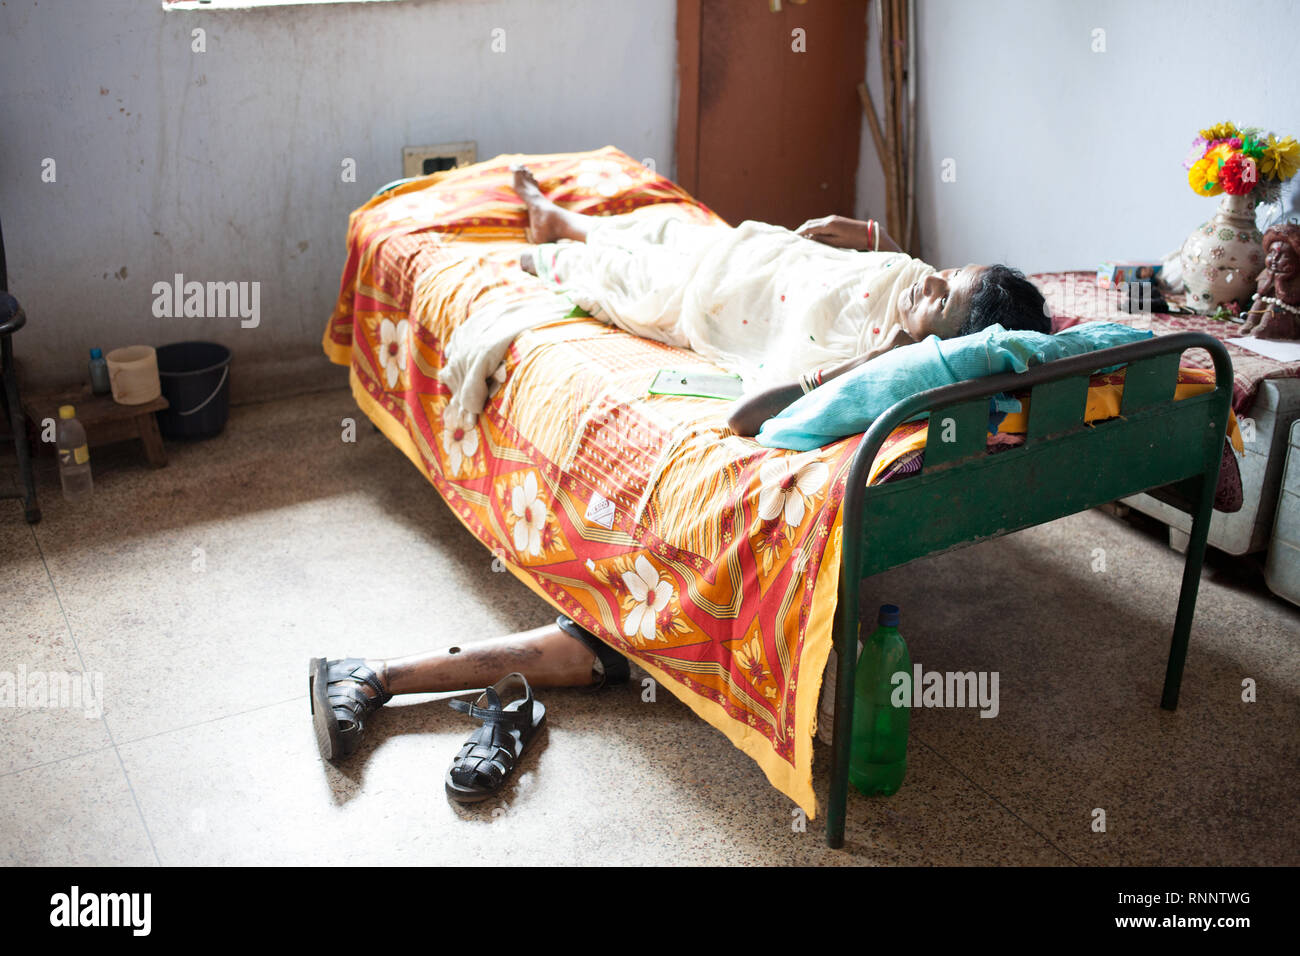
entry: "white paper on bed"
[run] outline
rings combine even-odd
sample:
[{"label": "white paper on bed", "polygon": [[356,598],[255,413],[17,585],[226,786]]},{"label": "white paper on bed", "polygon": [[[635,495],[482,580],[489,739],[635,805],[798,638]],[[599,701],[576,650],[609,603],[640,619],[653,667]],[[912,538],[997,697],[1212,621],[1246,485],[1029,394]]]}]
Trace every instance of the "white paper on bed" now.
[{"label": "white paper on bed", "polygon": [[1287,363],[1300,361],[1300,340],[1262,339],[1250,336],[1225,339],[1227,342],[1277,361]]}]

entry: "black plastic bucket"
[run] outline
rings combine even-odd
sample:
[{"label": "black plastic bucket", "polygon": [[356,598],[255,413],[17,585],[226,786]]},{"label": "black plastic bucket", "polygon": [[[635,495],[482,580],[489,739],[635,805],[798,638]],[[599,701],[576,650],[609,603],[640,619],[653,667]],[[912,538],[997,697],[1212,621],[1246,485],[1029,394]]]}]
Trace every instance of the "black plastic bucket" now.
[{"label": "black plastic bucket", "polygon": [[193,341],[160,346],[156,351],[162,393],[170,407],[157,413],[159,427],[163,436],[170,439],[205,439],[219,434],[226,424],[229,408],[229,366],[232,356],[229,348],[216,343]]}]

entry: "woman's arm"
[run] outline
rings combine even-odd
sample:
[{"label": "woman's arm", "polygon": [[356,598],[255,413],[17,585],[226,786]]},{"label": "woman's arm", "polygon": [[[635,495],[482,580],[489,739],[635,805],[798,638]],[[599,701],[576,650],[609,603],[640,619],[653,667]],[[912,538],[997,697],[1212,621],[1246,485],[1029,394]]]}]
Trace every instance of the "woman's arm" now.
[{"label": "woman's arm", "polygon": [[797,234],[834,247],[868,251],[872,250],[869,222],[874,222],[878,237],[879,251],[901,252],[902,250],[877,221],[862,221],[834,215],[809,220],[795,230]]},{"label": "woman's arm", "polygon": [[[772,387],[737,400],[728,419],[728,424],[735,433],[744,437],[751,437],[757,434],[764,421],[775,416],[805,394],[799,382]],[[902,327],[897,327],[887,341],[863,354],[822,372],[820,376],[822,384],[848,372],[891,349],[915,342]]]},{"label": "woman's arm", "polygon": [[792,384],[772,387],[741,398],[736,401],[728,418],[728,425],[736,434],[745,437],[751,437],[757,434],[763,422],[777,414],[803,395],[802,387],[798,384]]}]

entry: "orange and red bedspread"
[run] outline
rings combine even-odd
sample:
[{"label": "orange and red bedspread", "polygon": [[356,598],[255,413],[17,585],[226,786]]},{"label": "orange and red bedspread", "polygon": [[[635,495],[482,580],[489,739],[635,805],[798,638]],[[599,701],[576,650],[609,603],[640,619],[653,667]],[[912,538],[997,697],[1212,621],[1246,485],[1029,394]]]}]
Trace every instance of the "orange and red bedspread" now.
[{"label": "orange and red bedspread", "polygon": [[[447,407],[448,391],[437,379],[449,335],[478,307],[504,299],[550,298],[558,293],[517,268],[526,216],[510,185],[510,164],[526,160],[549,195],[578,212],[615,215],[661,201],[679,204],[702,222],[721,220],[671,182],[610,147],[589,153],[500,158],[423,178],[368,202],[350,216],[347,266],[323,342],[329,359],[349,367],[353,392],[362,409],[429,479],[470,532],[536,593],[640,665],[762,766],[770,781],[812,815],[816,812],[811,775],[817,699],[830,646],[840,558],[840,503],[858,435],[805,454],[767,449],[726,429],[724,401],[647,394],[658,369],[712,368],[693,354],[634,337],[586,318],[568,319],[518,335],[495,379],[492,397],[477,419],[463,420]],[[925,424],[912,422],[892,434],[873,469],[873,479],[924,445]],[[1010,431],[1016,422],[1009,415],[997,431]]]},{"label": "orange and red bedspread", "polygon": [[771,450],[729,433],[724,401],[647,394],[657,369],[710,367],[697,357],[578,317],[523,333],[511,347],[488,405],[476,420],[463,421],[447,408],[448,391],[437,379],[449,335],[477,307],[502,299],[558,294],[517,268],[526,216],[510,185],[510,163],[526,160],[549,195],[580,212],[612,215],[661,201],[681,204],[702,221],[720,221],[675,185],[610,147],[590,153],[524,157],[507,156],[418,180],[368,202],[350,217],[347,266],[323,344],[330,359],[349,366],[353,391],[363,410],[430,480],[467,528],[513,572],[546,600],[630,657],[759,763],[773,784],[813,814],[812,749],[817,697],[830,644],[839,562],[839,504],[857,436],[805,455]]}]

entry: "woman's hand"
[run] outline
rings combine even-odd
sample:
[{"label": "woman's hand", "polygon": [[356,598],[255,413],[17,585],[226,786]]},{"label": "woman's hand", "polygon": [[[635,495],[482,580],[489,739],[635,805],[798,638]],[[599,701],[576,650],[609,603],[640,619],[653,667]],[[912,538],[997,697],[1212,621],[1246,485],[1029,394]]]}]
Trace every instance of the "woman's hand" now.
[{"label": "woman's hand", "polygon": [[[861,251],[870,251],[872,243],[867,222],[836,215],[806,221],[795,232],[799,235],[830,246]],[[876,222],[875,229],[880,252],[901,252],[901,248],[888,234],[880,223]]]},{"label": "woman's hand", "polygon": [[736,434],[745,437],[751,437],[757,435],[763,423],[776,415],[803,395],[802,387],[798,384],[792,384],[772,387],[740,398],[734,403],[728,418],[728,425]]},{"label": "woman's hand", "polygon": [[795,230],[796,234],[833,247],[858,250],[864,250],[869,248],[868,226],[866,222],[835,215],[808,220]]}]

